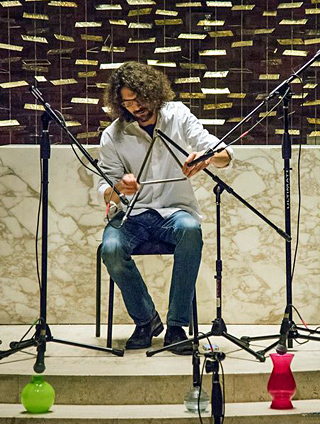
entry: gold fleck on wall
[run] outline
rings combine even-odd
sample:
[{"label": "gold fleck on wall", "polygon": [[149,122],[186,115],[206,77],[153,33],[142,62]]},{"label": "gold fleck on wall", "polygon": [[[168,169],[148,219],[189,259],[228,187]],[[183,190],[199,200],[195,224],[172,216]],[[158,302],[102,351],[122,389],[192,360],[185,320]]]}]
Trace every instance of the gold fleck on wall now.
[{"label": "gold fleck on wall", "polygon": [[[0,4],[0,67],[0,93],[1,97],[0,120],[0,143],[39,143],[42,108],[34,100],[28,86],[35,85],[51,105],[64,114],[68,126],[81,143],[98,144],[101,133],[111,122],[110,111],[104,103],[104,94],[111,72],[130,59],[144,62],[167,74],[177,99],[186,104],[208,130],[219,137],[224,136],[279,84],[313,57],[319,49],[320,41],[319,16],[320,0],[274,2],[269,0],[239,2],[224,0],[158,2],[154,0],[71,1],[47,0],[2,0]],[[311,134],[319,134],[319,112],[320,96],[318,83],[320,62],[319,58],[292,83],[292,95],[290,99],[290,128],[293,142],[306,143]],[[275,99],[241,128],[243,133],[258,119],[266,119],[250,133],[250,139],[243,138],[240,143],[280,144],[282,140],[278,109],[271,112]],[[56,143],[70,143],[53,123],[50,127],[52,141]]]}]

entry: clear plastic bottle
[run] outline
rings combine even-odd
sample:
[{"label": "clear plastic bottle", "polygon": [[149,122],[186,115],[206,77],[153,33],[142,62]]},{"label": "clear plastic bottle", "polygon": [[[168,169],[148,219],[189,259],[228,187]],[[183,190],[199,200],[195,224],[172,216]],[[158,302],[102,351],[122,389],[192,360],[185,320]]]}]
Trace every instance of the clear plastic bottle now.
[{"label": "clear plastic bottle", "polygon": [[190,389],[187,393],[184,398],[184,404],[187,410],[190,412],[198,413],[198,406],[200,406],[200,412],[205,412],[209,404],[209,396],[203,389],[202,387],[200,395],[200,401],[199,398],[200,386],[194,386],[190,388]]}]

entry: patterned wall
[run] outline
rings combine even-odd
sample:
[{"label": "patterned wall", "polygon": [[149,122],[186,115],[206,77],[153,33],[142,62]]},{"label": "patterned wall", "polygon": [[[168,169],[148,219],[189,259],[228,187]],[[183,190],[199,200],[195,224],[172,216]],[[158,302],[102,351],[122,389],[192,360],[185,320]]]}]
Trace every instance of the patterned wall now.
[{"label": "patterned wall", "polygon": [[[319,24],[320,0],[294,1],[283,3],[271,0],[194,1],[138,0],[80,0],[76,1],[20,0],[0,0],[0,144],[39,144],[42,108],[29,92],[29,85],[37,86],[48,103],[63,114],[70,130],[81,143],[97,144],[102,130],[109,124],[111,119],[103,103],[103,94],[110,71],[126,60],[136,60],[149,63],[168,74],[178,100],[185,102],[211,132],[221,137],[228,132],[263,100],[267,94],[312,58],[320,47],[320,28]],[[320,119],[317,109],[320,103],[318,81],[320,57],[291,84],[292,98],[290,105],[290,128],[293,143],[318,143],[320,135]],[[282,108],[281,99],[276,98],[264,105],[253,118],[230,137],[227,141],[233,141],[256,124],[252,131],[237,142],[243,144],[281,144]],[[55,123],[50,126],[52,143],[69,143],[68,139]],[[257,124],[268,110],[269,116]]]}]

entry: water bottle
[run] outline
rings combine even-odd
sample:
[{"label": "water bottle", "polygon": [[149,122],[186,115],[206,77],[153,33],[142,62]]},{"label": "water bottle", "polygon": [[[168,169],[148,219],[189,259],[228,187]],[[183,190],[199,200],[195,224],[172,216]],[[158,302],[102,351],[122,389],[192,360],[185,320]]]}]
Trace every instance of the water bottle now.
[{"label": "water bottle", "polygon": [[[184,404],[186,408],[189,412],[198,413],[198,407],[200,407],[200,412],[205,412],[209,404],[209,396],[202,388],[200,393],[200,387],[198,386],[194,386],[190,388],[190,389],[187,393],[184,398]],[[200,394],[200,400],[199,399],[199,392]]]}]

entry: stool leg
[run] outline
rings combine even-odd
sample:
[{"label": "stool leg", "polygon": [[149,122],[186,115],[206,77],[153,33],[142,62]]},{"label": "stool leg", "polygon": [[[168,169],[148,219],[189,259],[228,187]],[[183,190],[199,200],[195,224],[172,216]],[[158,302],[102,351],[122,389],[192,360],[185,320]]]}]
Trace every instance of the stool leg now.
[{"label": "stool leg", "polygon": [[189,336],[193,336],[193,303],[190,307],[190,313],[189,328]]},{"label": "stool leg", "polygon": [[112,337],[113,317],[114,297],[114,282],[112,278],[110,276],[109,289],[109,296],[108,311],[107,330],[107,347],[110,348],[112,347]]},{"label": "stool leg", "polygon": [[101,312],[101,251],[102,245],[101,243],[98,247],[96,257],[96,326],[95,324],[96,337],[100,337]]}]

